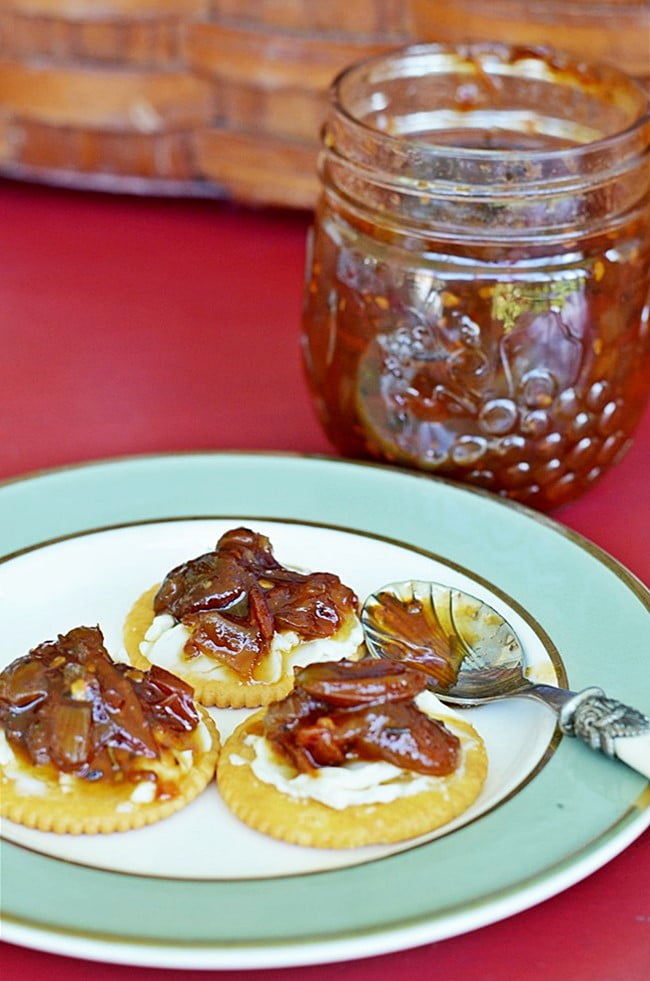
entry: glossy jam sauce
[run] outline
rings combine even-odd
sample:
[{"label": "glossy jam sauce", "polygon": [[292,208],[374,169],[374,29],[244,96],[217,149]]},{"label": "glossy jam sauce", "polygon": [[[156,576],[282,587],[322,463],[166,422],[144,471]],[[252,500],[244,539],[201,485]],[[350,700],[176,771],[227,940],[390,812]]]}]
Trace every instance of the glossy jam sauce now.
[{"label": "glossy jam sauce", "polygon": [[270,652],[275,632],[294,631],[304,641],[333,636],[348,617],[356,613],[358,602],[354,593],[335,574],[321,572],[301,573],[284,567],[275,559],[269,538],[244,528],[236,528],[224,534],[213,551],[185,562],[168,573],[154,599],[155,614],[168,613],[188,627],[191,634],[183,653],[190,658],[202,654],[222,662],[242,677],[249,678],[258,662]]},{"label": "glossy jam sauce", "polygon": [[586,66],[544,51],[476,44],[457,49],[434,45],[409,49],[350,68],[334,85],[321,162],[322,191],[311,238],[303,321],[304,364],[317,410],[329,438],[347,456],[377,458],[477,485],[546,511],[579,496],[625,453],[650,391],[650,163],[650,127],[644,90],[612,69]]},{"label": "glossy jam sauce", "polygon": [[391,591],[379,591],[369,613],[373,632],[381,636],[382,656],[422,672],[434,680],[436,692],[447,690],[455,684],[467,647],[460,635],[452,629],[443,626],[437,614],[434,603],[415,595],[406,598],[398,597]]},{"label": "glossy jam sauce", "polygon": [[[97,627],[78,627],[52,641],[45,642],[10,664],[0,674],[0,724],[10,746],[24,762],[37,766],[53,766],[56,770],[91,781],[114,782],[151,780],[158,784],[158,775],[143,761],[159,759],[162,747],[182,750],[191,747],[191,735],[199,723],[199,715],[193,702],[191,686],[156,665],[146,672],[112,660],[105,648],[101,630]],[[176,789],[157,785],[157,796],[171,796]]]},{"label": "glossy jam sauce", "polygon": [[432,719],[418,708],[413,699],[427,687],[424,675],[399,663],[373,660],[343,661],[313,664],[296,671],[294,689],[287,697],[267,708],[264,720],[264,735],[278,752],[300,772],[310,772],[319,767],[340,765],[353,760],[377,761],[384,760],[404,769],[437,776],[447,775],[457,767],[460,742],[441,722]]}]

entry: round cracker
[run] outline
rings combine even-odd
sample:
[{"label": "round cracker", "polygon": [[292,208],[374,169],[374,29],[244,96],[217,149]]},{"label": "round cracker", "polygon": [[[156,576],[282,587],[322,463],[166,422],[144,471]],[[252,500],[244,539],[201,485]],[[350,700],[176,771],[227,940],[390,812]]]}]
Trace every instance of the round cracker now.
[{"label": "round cracker", "polygon": [[247,740],[249,735],[262,735],[263,710],[242,723],[225,742],[217,768],[217,784],[222,797],[233,814],[250,827],[279,840],[305,846],[327,848],[346,848],[399,842],[428,833],[446,824],[466,810],[479,794],[487,773],[487,756],[483,742],[473,727],[460,718],[445,718],[444,723],[461,739],[461,759],[454,773],[444,777],[432,777],[433,789],[398,798],[392,802],[353,805],[341,810],[330,807],[314,799],[293,797],[278,790],[274,785],[259,780],[249,764],[254,759],[254,750]]},{"label": "round cracker", "polygon": [[[193,687],[195,699],[206,706],[222,708],[258,708],[284,698],[292,689],[294,680],[292,662],[298,649],[282,653],[281,677],[273,681],[263,680],[264,662],[260,664],[256,670],[258,677],[254,677],[249,681],[244,680],[226,665],[215,659],[214,670],[220,677],[210,677],[209,673],[192,671],[192,660],[188,659],[186,668],[181,672],[165,665],[166,669],[176,674]],[[153,600],[160,585],[154,585],[137,599],[127,615],[123,630],[123,642],[130,661],[133,665],[144,670],[150,669],[152,663],[140,649],[140,645],[154,619]],[[341,625],[337,636],[345,639],[356,625],[356,618],[351,617]]]},{"label": "round cracker", "polygon": [[[210,738],[209,747],[200,746],[202,735],[196,730],[193,761],[189,770],[181,766],[168,748],[161,751],[162,762],[169,767],[172,780],[177,772],[177,793],[172,797],[146,802],[131,801],[131,795],[138,784],[131,782],[116,783],[105,781],[90,782],[73,776],[62,780],[60,772],[53,766],[29,766],[21,761],[10,767],[0,765],[0,814],[12,821],[38,830],[72,834],[95,834],[131,830],[155,823],[184,808],[201,793],[213,778],[220,749],[220,737],[214,722],[205,709],[197,706]],[[14,775],[14,769],[18,771],[18,779]]]}]

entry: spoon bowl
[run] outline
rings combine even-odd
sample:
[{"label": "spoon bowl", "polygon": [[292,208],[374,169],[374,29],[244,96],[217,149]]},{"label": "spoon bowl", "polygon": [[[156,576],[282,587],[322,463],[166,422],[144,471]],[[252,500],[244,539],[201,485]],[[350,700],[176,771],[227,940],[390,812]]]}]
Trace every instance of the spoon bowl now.
[{"label": "spoon bowl", "polygon": [[531,697],[540,700],[557,714],[559,727],[565,735],[577,736],[593,748],[620,759],[650,778],[650,720],[641,712],[605,695],[601,688],[591,687],[577,692],[550,685],[536,683],[526,676],[525,654],[515,630],[493,607],[469,593],[436,582],[408,580],[386,585],[371,594],[362,606],[361,617],[367,650],[371,656],[401,661],[426,675],[428,687],[441,701],[461,707],[477,706],[485,702],[515,696]]},{"label": "spoon bowl", "polygon": [[371,595],[364,604],[361,616],[367,648],[373,656],[402,661],[426,674],[428,687],[446,702],[466,706],[527,691],[531,684],[523,674],[524,654],[520,641],[512,627],[495,609],[473,595],[438,583],[411,580],[386,586]]}]

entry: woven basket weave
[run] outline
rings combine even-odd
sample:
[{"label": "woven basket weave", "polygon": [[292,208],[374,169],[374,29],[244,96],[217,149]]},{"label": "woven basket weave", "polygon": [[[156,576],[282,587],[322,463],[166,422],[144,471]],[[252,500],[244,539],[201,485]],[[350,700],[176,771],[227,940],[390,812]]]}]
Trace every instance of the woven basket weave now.
[{"label": "woven basket weave", "polygon": [[553,44],[589,58],[608,58],[642,79],[650,76],[648,41],[650,9],[646,0],[549,0],[532,6],[521,0],[328,0],[325,4],[308,0],[0,0],[0,175],[115,191],[223,196],[250,203],[311,208],[316,194],[316,156],[328,85],[340,68],[361,58],[413,41],[482,39]]}]

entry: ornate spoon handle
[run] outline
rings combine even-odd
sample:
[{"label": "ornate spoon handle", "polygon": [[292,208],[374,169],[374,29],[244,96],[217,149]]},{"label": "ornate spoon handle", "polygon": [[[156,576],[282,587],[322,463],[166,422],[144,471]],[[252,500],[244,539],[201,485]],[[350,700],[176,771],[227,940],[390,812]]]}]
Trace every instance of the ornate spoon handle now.
[{"label": "ornate spoon handle", "polygon": [[563,733],[580,738],[592,748],[619,759],[650,779],[650,719],[637,710],[605,695],[600,688],[587,688],[571,697],[560,709],[560,727]]}]

